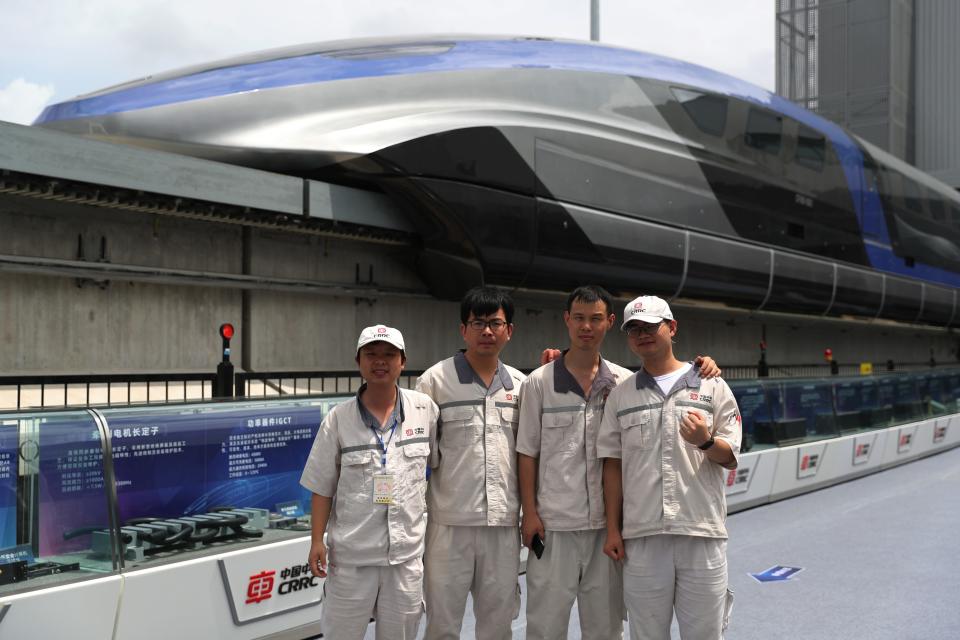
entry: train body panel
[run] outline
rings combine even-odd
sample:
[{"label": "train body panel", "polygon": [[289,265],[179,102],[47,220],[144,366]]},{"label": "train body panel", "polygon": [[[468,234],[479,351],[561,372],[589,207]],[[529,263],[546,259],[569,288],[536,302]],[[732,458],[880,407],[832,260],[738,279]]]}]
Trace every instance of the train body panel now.
[{"label": "train body panel", "polygon": [[954,319],[960,270],[960,196],[816,115],[762,89],[708,69],[640,52],[586,43],[523,38],[441,37],[328,43],[254,55],[136,81],[47,108],[36,124],[74,133],[384,191],[408,212],[422,239],[421,266],[426,281],[441,297],[455,297],[464,286],[482,281],[509,286],[563,289],[584,281],[598,281],[623,294],[646,292],[722,301],[740,307],[824,315],[852,314],[947,325]]}]

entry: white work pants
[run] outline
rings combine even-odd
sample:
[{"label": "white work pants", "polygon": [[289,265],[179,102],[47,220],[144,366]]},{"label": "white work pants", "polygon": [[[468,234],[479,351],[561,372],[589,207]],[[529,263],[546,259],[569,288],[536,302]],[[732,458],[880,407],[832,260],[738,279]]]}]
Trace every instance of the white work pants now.
[{"label": "white work pants", "polygon": [[364,638],[370,618],[376,618],[376,640],[412,640],[416,638],[423,611],[423,566],[420,557],[401,564],[386,566],[331,566],[324,587],[324,596],[321,627],[326,640],[358,640]]},{"label": "white work pants", "polygon": [[519,613],[519,528],[511,526],[447,526],[428,520],[424,561],[427,616],[426,640],[459,640],[461,627],[468,593],[472,593],[476,623],[476,639],[481,640],[510,640],[512,636],[511,623]]},{"label": "white work pants", "polygon": [[581,636],[584,640],[609,640],[622,638],[623,616],[622,574],[620,565],[603,554],[606,529],[578,531],[546,531],[544,554],[539,560],[531,550],[527,560],[527,638],[531,640],[564,640],[567,636],[571,606],[577,600],[580,620]]},{"label": "white work pants", "polygon": [[670,640],[670,625],[675,610],[682,640],[720,640],[729,618],[732,596],[727,587],[726,539],[663,534],[625,540],[626,557],[623,570],[624,599],[628,610],[631,640]]}]

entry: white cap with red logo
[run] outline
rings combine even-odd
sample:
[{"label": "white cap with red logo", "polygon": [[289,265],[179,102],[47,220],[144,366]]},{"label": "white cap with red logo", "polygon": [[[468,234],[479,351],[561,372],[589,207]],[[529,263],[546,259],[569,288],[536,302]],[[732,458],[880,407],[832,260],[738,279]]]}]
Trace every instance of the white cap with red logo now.
[{"label": "white cap with red logo", "polygon": [[673,320],[674,318],[670,308],[666,301],[656,296],[640,296],[626,305],[624,311],[624,319],[620,329],[625,329],[628,323],[632,321],[638,321],[646,323],[659,323],[664,320]]},{"label": "white cap with red logo", "polygon": [[364,346],[373,342],[382,341],[388,343],[405,352],[404,340],[402,335],[399,330],[383,325],[375,325],[363,329],[358,340],[357,352]]}]

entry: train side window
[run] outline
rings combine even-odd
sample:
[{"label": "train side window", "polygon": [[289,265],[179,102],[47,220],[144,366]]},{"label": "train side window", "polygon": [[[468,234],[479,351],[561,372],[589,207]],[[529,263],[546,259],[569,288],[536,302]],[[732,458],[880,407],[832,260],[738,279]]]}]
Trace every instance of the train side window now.
[{"label": "train side window", "polygon": [[779,154],[782,142],[782,117],[765,110],[750,108],[744,140],[747,145],[773,155]]},{"label": "train side window", "polygon": [[944,203],[939,194],[932,193],[927,201],[928,209],[931,215],[932,219],[938,222],[944,222],[945,218]]},{"label": "train side window", "polygon": [[671,91],[677,100],[683,107],[698,129],[705,133],[716,136],[722,136],[726,127],[727,113],[727,100],[722,97],[691,90],[672,87]]},{"label": "train side window", "polygon": [[795,154],[795,161],[799,164],[815,171],[822,171],[824,165],[826,149],[826,142],[824,136],[811,128],[801,124],[798,131],[797,144]]},{"label": "train side window", "polygon": [[956,227],[960,227],[960,206],[956,205],[952,205],[950,208],[950,223]]},{"label": "train side window", "polygon": [[907,209],[916,213],[923,213],[923,197],[920,185],[914,181],[904,176],[902,181],[903,187],[903,193],[904,203]]}]

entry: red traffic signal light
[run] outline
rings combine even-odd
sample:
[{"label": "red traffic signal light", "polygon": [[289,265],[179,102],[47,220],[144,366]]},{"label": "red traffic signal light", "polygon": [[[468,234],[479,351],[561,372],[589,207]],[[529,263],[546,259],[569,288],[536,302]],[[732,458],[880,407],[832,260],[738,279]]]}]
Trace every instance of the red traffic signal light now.
[{"label": "red traffic signal light", "polygon": [[233,325],[229,323],[225,323],[220,326],[219,331],[220,334],[223,339],[228,340],[232,339],[234,336],[235,330]]}]

